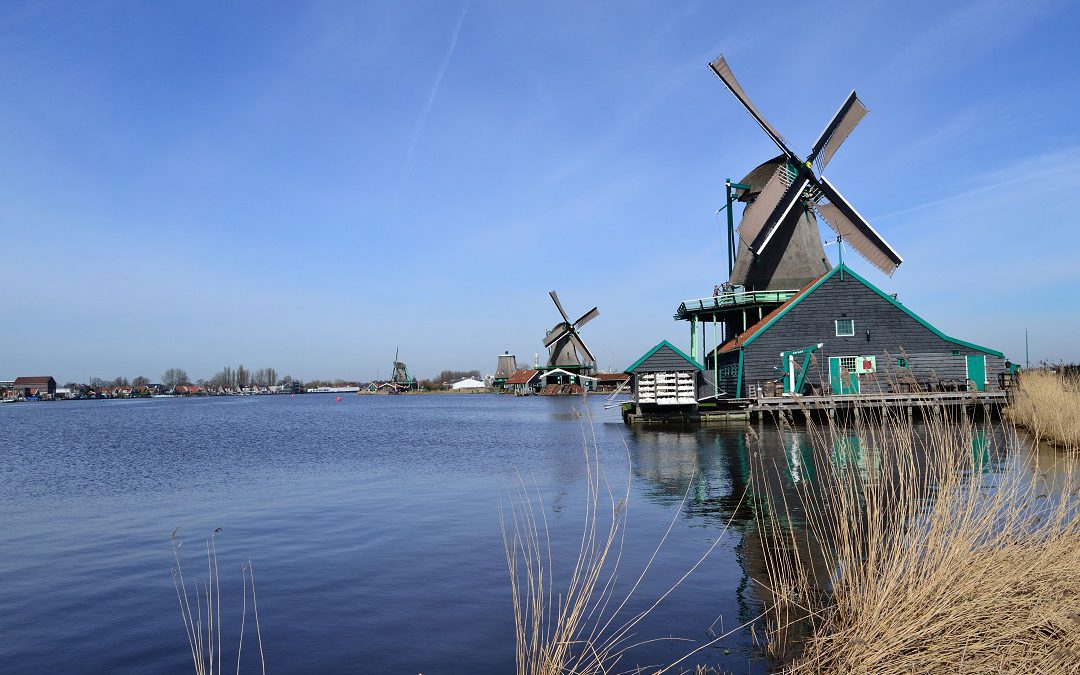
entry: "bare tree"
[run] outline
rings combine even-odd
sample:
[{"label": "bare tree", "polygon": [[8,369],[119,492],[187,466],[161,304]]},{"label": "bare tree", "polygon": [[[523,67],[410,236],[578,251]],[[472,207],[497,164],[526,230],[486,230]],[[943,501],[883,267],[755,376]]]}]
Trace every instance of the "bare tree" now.
[{"label": "bare tree", "polygon": [[174,389],[178,386],[190,384],[190,380],[188,375],[184,369],[178,368],[171,368],[166,370],[162,377],[162,383],[169,389]]},{"label": "bare tree", "polygon": [[151,383],[148,378],[144,376],[138,376],[132,380],[132,385],[138,387],[144,387]]}]

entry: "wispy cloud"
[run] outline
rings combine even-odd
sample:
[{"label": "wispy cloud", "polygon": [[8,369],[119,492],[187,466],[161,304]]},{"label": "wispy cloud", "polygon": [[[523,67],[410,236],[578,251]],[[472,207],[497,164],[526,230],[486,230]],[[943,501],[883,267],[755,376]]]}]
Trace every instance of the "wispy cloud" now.
[{"label": "wispy cloud", "polygon": [[979,186],[924,202],[893,212],[873,216],[873,221],[882,221],[931,208],[969,200],[991,194],[1001,197],[1001,192],[1007,192],[1010,198],[1014,197],[1019,200],[1032,194],[1046,195],[1055,186],[1072,189],[1072,181],[1062,182],[1061,178],[1073,175],[1080,170],[1080,162],[1077,158],[1080,148],[1070,148],[1061,151],[1024,158],[1009,165],[986,173],[976,180]]},{"label": "wispy cloud", "polygon": [[406,154],[406,172],[408,172],[417,145],[439,91],[443,79],[454,54],[458,41],[470,4],[466,3],[462,8],[452,32],[449,44],[440,65],[426,101],[418,118],[409,142]]}]

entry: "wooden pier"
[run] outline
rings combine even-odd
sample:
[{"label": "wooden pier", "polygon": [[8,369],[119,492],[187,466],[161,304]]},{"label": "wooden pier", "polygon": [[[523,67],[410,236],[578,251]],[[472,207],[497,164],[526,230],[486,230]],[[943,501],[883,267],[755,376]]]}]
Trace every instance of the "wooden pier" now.
[{"label": "wooden pier", "polygon": [[828,395],[784,396],[748,398],[720,400],[714,407],[704,403],[695,410],[683,410],[666,413],[633,413],[630,406],[624,405],[623,412],[624,421],[629,424],[662,425],[694,425],[725,426],[779,416],[801,419],[822,417],[843,416],[857,411],[868,412],[887,409],[904,410],[911,416],[916,416],[927,408],[941,408],[960,409],[975,415],[981,414],[989,416],[998,413],[1008,403],[1009,395],[1007,391],[944,391],[946,392],[872,393],[838,396]]}]

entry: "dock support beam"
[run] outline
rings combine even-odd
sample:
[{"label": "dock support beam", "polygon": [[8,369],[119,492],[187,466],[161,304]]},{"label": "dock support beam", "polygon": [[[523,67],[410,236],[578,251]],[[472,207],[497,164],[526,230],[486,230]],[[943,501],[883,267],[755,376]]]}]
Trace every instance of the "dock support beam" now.
[{"label": "dock support beam", "polygon": [[698,319],[695,315],[691,320],[691,334],[690,339],[691,343],[690,348],[690,355],[693,360],[698,360],[698,339],[697,335],[698,331]]}]

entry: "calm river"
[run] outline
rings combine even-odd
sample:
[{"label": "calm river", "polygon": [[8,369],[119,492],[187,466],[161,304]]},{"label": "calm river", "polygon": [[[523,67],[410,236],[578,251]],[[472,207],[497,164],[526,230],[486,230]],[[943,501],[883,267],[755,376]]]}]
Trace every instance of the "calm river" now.
[{"label": "calm river", "polygon": [[[241,563],[250,558],[255,565],[260,621],[268,669],[273,672],[424,673],[506,673],[514,671],[513,616],[499,517],[499,499],[522,473],[543,499],[558,573],[573,562],[581,534],[585,476],[581,442],[590,425],[580,398],[518,398],[495,395],[366,397],[317,395],[64,402],[0,406],[0,666],[4,672],[192,672],[171,573],[170,531],[180,525],[185,574],[205,577],[204,541],[213,528],[223,528],[217,540],[221,568],[225,657],[234,663],[241,608]],[[758,614],[761,602],[751,578],[763,578],[751,515],[732,514],[747,482],[744,433],[733,431],[647,431],[625,428],[615,411],[603,411],[601,396],[588,401],[603,468],[617,490],[630,479],[629,523],[618,577],[623,587],[637,577],[670,523],[675,525],[626,612],[652,604],[719,539],[708,559],[636,629],[637,640],[655,640],[631,652],[625,665],[665,663]],[[767,670],[747,631],[736,631],[696,659],[735,672]],[[772,432],[769,446],[782,464],[800,441]],[[257,645],[251,631],[245,636],[243,672],[258,672]]]}]

